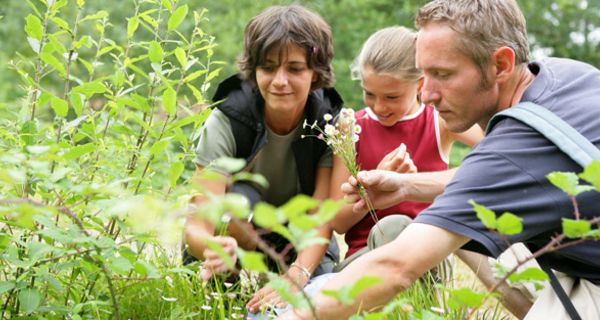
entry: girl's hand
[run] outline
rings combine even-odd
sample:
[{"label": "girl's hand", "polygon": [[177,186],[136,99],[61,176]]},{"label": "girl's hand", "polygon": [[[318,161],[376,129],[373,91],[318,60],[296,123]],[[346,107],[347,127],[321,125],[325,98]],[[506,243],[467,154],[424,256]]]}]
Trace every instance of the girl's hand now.
[{"label": "girl's hand", "polygon": [[405,144],[401,143],[399,147],[393,150],[384,157],[380,162],[376,168],[382,170],[394,171],[400,173],[416,173],[417,169],[412,160],[408,152]]}]

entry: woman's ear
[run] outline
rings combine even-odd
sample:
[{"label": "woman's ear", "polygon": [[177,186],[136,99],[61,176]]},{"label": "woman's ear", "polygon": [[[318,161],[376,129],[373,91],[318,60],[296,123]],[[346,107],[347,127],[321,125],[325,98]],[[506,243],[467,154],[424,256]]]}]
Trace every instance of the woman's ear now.
[{"label": "woman's ear", "polygon": [[513,49],[505,46],[499,48],[493,53],[492,58],[492,62],[495,68],[495,75],[497,80],[501,82],[509,78],[512,73],[513,73],[515,65],[515,53]]}]

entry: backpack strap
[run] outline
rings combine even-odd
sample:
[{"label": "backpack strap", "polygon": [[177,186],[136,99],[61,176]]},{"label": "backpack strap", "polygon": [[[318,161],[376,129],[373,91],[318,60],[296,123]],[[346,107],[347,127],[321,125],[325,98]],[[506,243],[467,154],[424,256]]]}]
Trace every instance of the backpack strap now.
[{"label": "backpack strap", "polygon": [[520,121],[526,124],[539,132],[558,147],[562,151],[571,158],[583,168],[590,164],[593,159],[600,160],[600,150],[586,138],[563,120],[547,109],[531,102],[524,102],[507,109],[494,115],[487,126],[486,134],[490,132],[492,127],[501,119],[505,117],[510,117]]},{"label": "backpack strap", "polygon": [[[562,151],[571,158],[583,168],[590,164],[594,160],[600,160],[600,150],[586,138],[578,132],[561,118],[557,116],[548,109],[531,102],[524,102],[496,114],[490,120],[486,130],[486,134],[490,132],[494,125],[502,118],[509,117],[524,123],[536,130],[557,146]],[[544,272],[548,274],[551,286],[569,315],[574,320],[581,320],[580,316],[549,266],[547,257],[541,256],[536,259]]]}]

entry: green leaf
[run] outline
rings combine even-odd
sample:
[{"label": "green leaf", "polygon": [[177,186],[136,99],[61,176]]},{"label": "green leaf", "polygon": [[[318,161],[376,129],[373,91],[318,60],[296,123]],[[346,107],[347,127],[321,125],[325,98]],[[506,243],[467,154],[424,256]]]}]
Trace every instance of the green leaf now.
[{"label": "green leaf", "polygon": [[169,12],[172,12],[172,7],[171,0],[162,0],[161,2],[164,7],[168,9]]},{"label": "green leaf", "polygon": [[169,87],[167,87],[163,92],[163,103],[165,110],[166,113],[170,116],[171,116],[175,115],[176,111],[176,104],[177,94],[175,90]]},{"label": "green leaf", "polygon": [[52,17],[51,19],[56,25],[65,30],[69,30],[70,28],[68,22],[58,17]]},{"label": "green leaf", "polygon": [[469,205],[470,203],[473,207],[479,219],[483,224],[483,225],[489,229],[495,230],[497,226],[496,216],[494,212],[493,211],[488,209],[484,206],[477,203],[473,200],[469,200]]},{"label": "green leaf", "polygon": [[13,281],[1,281],[0,284],[0,294],[1,294],[8,291],[13,289],[15,286],[15,282]]},{"label": "green leaf", "polygon": [[127,30],[127,37],[130,38],[134,35],[135,31],[138,29],[139,25],[139,18],[136,16],[135,16],[128,19]]},{"label": "green leaf", "polygon": [[262,253],[251,251],[245,251],[238,248],[237,253],[239,258],[242,266],[242,269],[246,270],[250,270],[258,272],[267,272],[268,269],[264,261],[264,256]]},{"label": "green leaf", "polygon": [[553,172],[547,175],[548,180],[554,185],[570,196],[576,196],[582,192],[593,190],[592,186],[580,186],[578,177],[575,173],[567,172]]},{"label": "green leaf", "polygon": [[235,265],[235,263],[232,257],[228,254],[225,251],[221,245],[215,242],[211,241],[207,241],[207,247],[215,252],[228,268],[232,269]]},{"label": "green leaf", "polygon": [[218,168],[227,172],[230,173],[236,172],[242,170],[246,164],[245,160],[241,159],[231,158],[226,157],[222,157],[213,161],[209,166],[210,167]]},{"label": "green leaf", "polygon": [[23,123],[21,127],[20,137],[22,142],[26,145],[32,145],[35,141],[35,137],[38,133],[38,126],[36,121],[35,120],[31,120]]},{"label": "green leaf", "polygon": [[500,233],[504,235],[513,235],[521,233],[523,229],[522,222],[521,224],[522,218],[508,212],[504,212],[497,220],[497,228]]},{"label": "green leaf", "polygon": [[108,12],[104,10],[101,10],[93,14],[85,16],[81,21],[82,22],[89,20],[97,20],[105,18],[109,16]]},{"label": "green leaf", "polygon": [[247,198],[241,194],[235,193],[228,193],[223,196],[223,205],[225,210],[229,212],[234,216],[240,219],[247,219],[250,213],[250,204]]},{"label": "green leaf", "polygon": [[542,270],[538,268],[534,267],[530,267],[520,272],[516,272],[510,275],[508,279],[513,283],[517,283],[525,281],[537,281],[542,282],[548,280],[548,275]]},{"label": "green leaf", "polygon": [[148,48],[148,56],[150,61],[154,63],[160,63],[164,57],[164,53],[161,46],[160,45],[157,41],[151,41]]},{"label": "green leaf", "polygon": [[168,171],[168,179],[170,187],[172,188],[176,187],[177,183],[177,182],[179,178],[183,172],[185,167],[183,162],[179,161],[180,162],[173,162],[170,167]]},{"label": "green leaf", "polygon": [[218,68],[210,72],[205,81],[205,82],[209,82],[213,79],[218,76],[222,68]]},{"label": "green leaf", "polygon": [[182,48],[178,47],[174,50],[174,53],[181,67],[185,67],[186,63],[187,65],[187,60],[185,51]]},{"label": "green leaf", "polygon": [[72,148],[66,153],[64,154],[63,158],[67,160],[70,160],[78,158],[85,154],[95,151],[96,147],[94,143],[87,143],[89,144],[79,145]]},{"label": "green leaf", "polygon": [[43,37],[43,27],[40,19],[36,16],[32,14],[29,14],[26,18],[25,28],[24,29],[28,36],[39,41],[41,41]]},{"label": "green leaf", "polygon": [[188,8],[187,4],[182,6],[178,7],[169,18],[168,23],[168,31],[171,31],[176,29],[184,20],[188,12]]},{"label": "green leaf", "polygon": [[42,297],[38,290],[34,288],[25,288],[20,291],[18,295],[18,299],[20,303],[22,310],[27,314],[34,312],[39,306],[41,302]]},{"label": "green leaf", "polygon": [[363,276],[353,285],[352,286],[349,292],[350,297],[354,300],[361,292],[370,287],[383,283],[383,281],[380,277],[374,276]]},{"label": "green leaf", "polygon": [[95,94],[103,93],[107,91],[107,89],[101,81],[92,81],[94,82],[90,82],[84,83],[78,86],[73,88],[71,92],[74,93],[80,93],[85,95],[85,97],[89,99],[89,98]]},{"label": "green leaf", "polygon": [[257,225],[263,228],[272,229],[274,226],[279,224],[276,218],[277,216],[275,207],[267,203],[260,202],[255,205],[253,212],[253,222]]},{"label": "green leaf", "polygon": [[85,97],[83,94],[75,93],[76,92],[72,92],[68,95],[74,110],[77,116],[80,116],[83,110],[83,105]]},{"label": "green leaf", "polygon": [[596,160],[593,160],[584,170],[579,176],[584,180],[588,182],[593,185],[596,190],[600,192],[600,161]]},{"label": "green leaf", "polygon": [[591,230],[591,225],[589,221],[583,220],[577,220],[562,218],[562,226],[563,232],[565,236],[572,239],[577,238],[585,237]]},{"label": "green leaf", "polygon": [[68,103],[64,100],[57,97],[52,97],[51,100],[51,106],[54,111],[56,115],[63,118],[67,116],[68,112]]},{"label": "green leaf", "polygon": [[185,83],[190,82],[203,75],[208,71],[207,69],[203,69],[194,72],[185,77],[183,81]]},{"label": "green leaf", "polygon": [[112,259],[111,258],[110,264],[111,270],[117,273],[122,274],[126,274],[131,270],[133,269],[133,266],[131,262],[127,259],[119,256]]},{"label": "green leaf", "polygon": [[448,303],[452,308],[456,309],[468,307],[469,308],[476,308],[480,306],[483,302],[487,294],[485,293],[479,293],[467,288],[461,288],[459,289],[449,289],[450,293]]},{"label": "green leaf", "polygon": [[85,4],[85,0],[77,0],[77,4],[79,8],[82,8]]},{"label": "green leaf", "polygon": [[150,149],[150,154],[153,155],[160,153],[164,151],[168,145],[170,141],[169,139],[164,139],[154,143]]},{"label": "green leaf", "polygon": [[65,76],[66,74],[66,70],[60,61],[51,53],[45,52],[40,53],[40,55],[42,61],[51,66],[58,71],[61,76]]},{"label": "green leaf", "polygon": [[280,208],[284,214],[288,219],[292,219],[301,214],[304,214],[310,210],[318,206],[318,201],[307,195],[301,194],[295,196],[286,203]]},{"label": "green leaf", "polygon": [[384,282],[382,280],[380,277],[368,276],[364,276],[351,286],[345,286],[337,290],[322,290],[322,293],[335,298],[339,301],[346,305],[353,304],[356,297],[364,290],[370,287]]}]

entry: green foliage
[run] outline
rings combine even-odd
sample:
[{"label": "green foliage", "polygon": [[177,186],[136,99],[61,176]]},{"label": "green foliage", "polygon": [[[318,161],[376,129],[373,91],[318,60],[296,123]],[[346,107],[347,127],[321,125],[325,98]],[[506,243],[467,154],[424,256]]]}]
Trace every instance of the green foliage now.
[{"label": "green foliage", "polygon": [[344,304],[353,304],[358,295],[364,290],[370,287],[381,284],[383,282],[381,278],[373,276],[364,276],[359,279],[354,283],[350,285],[341,288],[337,290],[322,290],[322,293],[326,295],[334,298]]},{"label": "green foliage", "polygon": [[593,187],[585,185],[579,185],[579,180],[578,176],[574,173],[556,172],[551,172],[547,177],[551,183],[560,189],[568,195],[573,197],[578,195],[583,192],[593,190]]},{"label": "green foliage", "polygon": [[[188,78],[190,74],[216,74],[208,47],[213,45],[213,39],[202,30],[206,21],[203,10],[193,12],[194,18],[190,22],[187,5],[177,1],[154,1],[132,2],[127,37],[111,37],[110,32],[118,23],[108,11],[91,9],[84,1],[27,1],[30,11],[24,15],[21,41],[27,44],[10,64],[21,80],[23,95],[21,99],[1,105],[0,137],[0,201],[1,243],[4,249],[1,256],[0,294],[4,302],[1,317],[15,318],[28,315],[47,318],[119,318],[129,312],[121,308],[136,283],[153,282],[155,289],[165,285],[165,277],[179,268],[179,257],[161,249],[179,244],[184,207],[195,191],[185,186],[193,168],[185,166],[193,157],[192,134],[206,118],[207,113],[196,114],[198,105],[206,105],[207,77]],[[241,206],[234,198],[227,198],[226,208]],[[190,27],[180,32],[176,27],[186,24]],[[152,318],[153,310],[147,310],[146,314]]]}]

